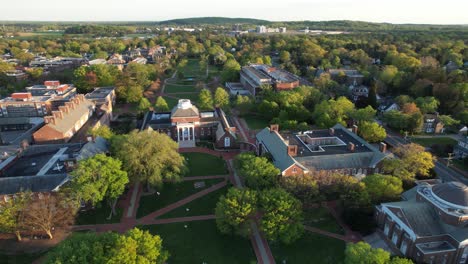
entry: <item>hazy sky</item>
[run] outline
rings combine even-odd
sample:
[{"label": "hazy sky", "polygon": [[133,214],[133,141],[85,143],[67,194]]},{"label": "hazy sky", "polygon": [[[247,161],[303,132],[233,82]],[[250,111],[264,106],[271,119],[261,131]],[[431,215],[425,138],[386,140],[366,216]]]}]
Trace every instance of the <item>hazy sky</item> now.
[{"label": "hazy sky", "polygon": [[212,16],[242,17],[266,19],[275,21],[296,20],[356,20],[378,22],[408,23],[449,24],[468,24],[468,0],[462,0],[323,0],[234,0],[230,1],[222,0],[0,0],[2,4],[2,12],[0,12],[0,20],[34,20],[57,21],[155,21],[177,18]]}]

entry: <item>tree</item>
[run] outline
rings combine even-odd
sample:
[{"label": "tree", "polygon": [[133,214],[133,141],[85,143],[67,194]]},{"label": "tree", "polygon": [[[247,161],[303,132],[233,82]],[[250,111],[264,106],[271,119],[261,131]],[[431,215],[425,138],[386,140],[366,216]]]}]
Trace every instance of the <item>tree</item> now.
[{"label": "tree", "polygon": [[202,110],[209,110],[213,109],[213,99],[212,94],[210,90],[204,88],[200,91],[198,101],[198,107]]},{"label": "tree", "polygon": [[218,87],[215,92],[214,99],[214,105],[223,109],[224,110],[226,110],[229,106],[229,95],[226,91],[226,90],[220,87]]},{"label": "tree", "polygon": [[421,111],[423,113],[432,113],[436,112],[440,103],[435,97],[420,97],[416,98],[415,102],[417,106]]},{"label": "tree", "polygon": [[354,104],[345,97],[339,97],[337,100],[331,99],[327,101],[323,101],[316,106],[312,115],[317,125],[322,128],[328,128],[333,126],[338,123],[345,125],[345,121],[348,117],[349,114],[353,112],[354,108]]},{"label": "tree", "polygon": [[169,107],[166,101],[163,97],[159,96],[158,95],[155,105],[155,111],[160,112],[164,112],[169,111]]},{"label": "tree", "polygon": [[110,258],[107,263],[112,264],[117,264],[124,263],[128,264],[135,263],[154,263],[161,264],[165,263],[169,255],[162,247],[162,240],[159,236],[150,234],[149,231],[143,231],[137,228],[129,230],[124,236],[119,236],[115,244],[110,253]]},{"label": "tree", "polygon": [[24,224],[25,209],[27,205],[31,200],[31,193],[27,192],[23,192],[15,195],[15,197],[4,200],[0,202],[0,232],[5,233],[14,233],[18,241],[22,241],[21,233],[26,227]]},{"label": "tree", "polygon": [[385,128],[382,127],[382,126],[375,122],[369,122],[365,121],[365,122],[360,123],[359,127],[358,132],[361,137],[367,141],[372,143],[379,142],[385,139],[387,135],[386,132]]},{"label": "tree", "polygon": [[222,196],[218,202],[215,210],[217,226],[221,233],[228,234],[236,234],[245,237],[249,236],[251,233],[251,219],[257,210],[257,194],[254,190],[244,189],[230,188],[227,194]]},{"label": "tree", "polygon": [[74,233],[48,253],[45,258],[44,263],[50,264],[63,263],[81,264],[118,263],[132,264],[143,263],[153,263],[160,264],[165,263],[169,254],[162,246],[162,241],[160,237],[156,235],[152,235],[147,231],[143,231],[135,228],[122,235],[109,232],[98,234],[93,232],[81,233]]},{"label": "tree", "polygon": [[277,186],[278,182],[278,176],[280,175],[280,171],[265,157],[257,157],[250,153],[242,153],[236,157],[236,164],[239,169],[239,173],[245,178],[246,185],[251,188],[260,189],[268,188]]},{"label": "tree", "polygon": [[354,244],[352,243],[348,243],[345,252],[345,264],[387,264],[390,260],[390,253],[384,250],[379,248],[375,249],[368,244],[364,242],[359,242]]},{"label": "tree", "polygon": [[412,264],[415,263],[411,260],[406,258],[397,257],[394,257],[387,263],[390,264]]},{"label": "tree", "polygon": [[107,156],[104,154],[98,154],[93,157],[80,161],[79,160],[78,166],[71,174],[71,189],[76,192],[79,198],[85,202],[89,202],[94,205],[103,201],[103,200],[107,200],[111,208],[109,219],[114,215],[116,215],[115,208],[118,198],[124,191],[126,185],[129,181],[126,171],[121,170],[122,165],[122,161]]},{"label": "tree", "polygon": [[247,96],[239,95],[237,95],[234,103],[237,109],[240,113],[242,115],[244,115],[252,110],[253,106],[254,106],[253,99]]},{"label": "tree", "polygon": [[107,140],[110,140],[114,135],[113,131],[111,130],[109,126],[103,125],[102,125],[97,128],[92,129],[90,132],[90,134],[94,137],[101,137]]},{"label": "tree", "polygon": [[148,111],[151,107],[151,104],[147,98],[143,97],[142,97],[139,102],[138,105],[138,111],[140,112],[144,112]]},{"label": "tree", "polygon": [[369,196],[374,204],[378,204],[382,202],[394,201],[399,199],[400,195],[403,191],[403,184],[400,178],[388,175],[374,174],[365,177],[362,181],[366,185],[366,190],[369,194]]},{"label": "tree", "polygon": [[261,220],[260,227],[269,241],[280,241],[286,244],[291,244],[302,236],[304,230],[302,222],[302,206],[300,201],[295,198],[283,189],[270,189],[262,192],[259,198],[259,204],[262,211],[264,213]]},{"label": "tree", "polygon": [[369,122],[374,120],[375,116],[377,111],[372,108],[372,106],[367,106],[367,107],[360,109],[354,110],[350,115],[350,117],[360,125],[361,122]]},{"label": "tree", "polygon": [[322,197],[320,193],[318,184],[314,176],[309,174],[305,174],[303,175],[297,175],[285,177],[281,177],[280,181],[281,187],[287,191],[292,194],[304,204],[310,204],[315,203],[322,199]]},{"label": "tree", "polygon": [[434,158],[431,153],[425,151],[425,148],[417,144],[412,143],[405,145],[401,145],[395,148],[394,153],[401,159],[388,159],[384,160],[383,165],[383,171],[387,173],[398,177],[404,180],[412,180],[416,176],[426,177],[430,176],[430,170],[435,166],[434,162]]},{"label": "tree", "polygon": [[186,171],[185,159],[178,153],[178,144],[165,134],[162,134],[155,131],[146,130],[144,131],[133,131],[127,136],[116,142],[117,145],[112,148],[116,150],[116,156],[122,161],[124,170],[128,172],[129,177],[131,181],[146,183],[147,186],[157,186],[161,185],[163,181],[178,181]]},{"label": "tree", "polygon": [[227,60],[223,67],[223,69],[221,73],[221,78],[223,82],[226,82],[235,81],[239,79],[239,75],[241,68],[240,64],[234,59],[231,59]]},{"label": "tree", "polygon": [[26,208],[24,218],[24,226],[36,230],[44,231],[50,239],[53,239],[52,231],[58,228],[68,228],[73,222],[78,208],[78,204],[61,193],[39,193],[37,199],[33,199]]},{"label": "tree", "polygon": [[38,80],[43,74],[43,68],[37,67],[39,68],[30,68],[26,70],[26,71],[30,77],[34,80]]},{"label": "tree", "polygon": [[458,120],[453,119],[450,115],[440,115],[439,118],[442,123],[446,126],[448,127],[460,124],[460,121]]}]

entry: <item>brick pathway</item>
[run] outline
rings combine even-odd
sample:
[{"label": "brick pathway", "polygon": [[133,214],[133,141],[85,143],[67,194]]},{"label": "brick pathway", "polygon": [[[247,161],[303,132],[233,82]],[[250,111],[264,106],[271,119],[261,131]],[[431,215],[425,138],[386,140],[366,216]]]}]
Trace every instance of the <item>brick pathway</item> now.
[{"label": "brick pathway", "polygon": [[330,201],[325,203],[325,207],[336,220],[338,224],[342,227],[345,232],[345,235],[349,241],[356,242],[363,241],[363,239],[361,235],[357,232],[352,231],[352,230],[342,219],[337,211],[337,206],[336,201]]},{"label": "brick pathway", "polygon": [[308,231],[322,235],[333,238],[341,240],[347,242],[354,242],[352,243],[359,242],[347,236],[342,235],[326,231],[314,227],[306,226],[304,224],[304,229]]}]

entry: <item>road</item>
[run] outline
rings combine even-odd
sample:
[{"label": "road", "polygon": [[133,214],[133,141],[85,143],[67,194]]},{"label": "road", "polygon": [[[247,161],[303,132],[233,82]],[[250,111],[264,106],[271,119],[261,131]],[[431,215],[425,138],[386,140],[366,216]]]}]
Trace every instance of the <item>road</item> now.
[{"label": "road", "polygon": [[[443,182],[454,181],[458,181],[468,185],[468,179],[463,175],[452,169],[446,166],[443,162],[439,161],[435,161],[435,167],[434,169],[437,175]],[[410,143],[403,138],[399,135],[387,129],[387,137],[385,140],[386,143],[394,147],[398,146],[399,145],[406,144]]]}]

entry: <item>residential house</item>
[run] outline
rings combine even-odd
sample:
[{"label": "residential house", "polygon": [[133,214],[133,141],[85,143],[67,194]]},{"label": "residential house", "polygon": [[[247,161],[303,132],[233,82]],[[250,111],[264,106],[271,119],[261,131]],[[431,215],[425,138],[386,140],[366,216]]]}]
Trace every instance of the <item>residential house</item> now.
[{"label": "residential house", "polygon": [[444,125],[439,118],[439,113],[434,113],[436,114],[425,114],[424,117],[422,132],[430,134],[439,134],[444,133]]},{"label": "residential house", "polygon": [[412,259],[417,263],[432,263],[461,264],[468,263],[468,187],[461,182],[447,182],[443,183],[427,181],[421,182],[411,190],[402,195],[406,201],[384,203],[376,207],[375,215],[379,229],[387,240],[404,256]]},{"label": "residential house", "polygon": [[468,157],[468,137],[465,136],[465,137],[459,140],[454,148],[454,155],[456,158],[463,159],[467,157]]},{"label": "residential house", "polygon": [[281,172],[282,176],[300,175],[320,171],[328,173],[333,173],[338,172],[347,175],[352,175],[358,177],[362,177],[366,175],[379,172],[383,159],[387,156],[385,143],[380,143],[380,149],[376,148],[361,138],[357,134],[357,126],[353,126],[352,131],[339,124],[327,130],[316,130],[294,133],[288,132],[280,133],[278,125],[272,125],[259,132],[256,136],[257,155],[262,155],[268,153],[272,157],[273,163]]},{"label": "residential house", "polygon": [[34,141],[39,144],[62,143],[68,142],[83,126],[93,114],[95,107],[94,103],[84,98],[84,95],[78,95],[69,102],[66,102],[64,106],[59,106],[59,111],[52,111],[52,116],[47,116],[43,119],[45,120],[45,125],[33,134]]},{"label": "residential house", "polygon": [[201,111],[187,99],[180,99],[177,106],[174,107],[171,112],[157,112],[151,111],[146,114],[141,130],[152,129],[161,133],[165,133],[178,143],[180,147],[195,147],[195,143],[200,140],[205,141],[212,141],[217,148],[238,148],[236,130],[224,112],[219,108],[208,111]]}]

